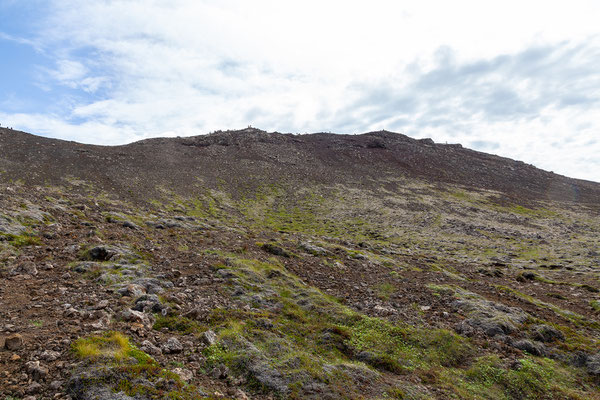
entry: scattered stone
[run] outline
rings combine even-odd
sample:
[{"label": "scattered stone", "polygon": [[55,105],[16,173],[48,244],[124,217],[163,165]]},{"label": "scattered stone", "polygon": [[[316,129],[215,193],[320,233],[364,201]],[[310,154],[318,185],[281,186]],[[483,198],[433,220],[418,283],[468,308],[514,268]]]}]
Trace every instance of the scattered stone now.
[{"label": "scattered stone", "polygon": [[50,362],[57,360],[60,356],[60,352],[49,350],[45,350],[40,356],[41,359],[45,361]]},{"label": "scattered stone", "polygon": [[168,354],[172,354],[179,353],[183,351],[183,346],[179,341],[179,340],[174,337],[172,337],[167,340],[167,342],[162,344],[161,347],[163,353]]},{"label": "scattered stone", "polygon": [[510,307],[503,304],[490,301],[477,294],[461,289],[456,289],[454,293],[460,297],[452,303],[453,307],[462,313],[467,315],[467,318],[459,323],[455,328],[457,332],[466,336],[471,336],[477,331],[483,331],[487,336],[492,337],[510,334],[517,331],[519,326],[523,324],[530,316],[521,309],[516,307]]},{"label": "scattered stone", "polygon": [[143,295],[136,299],[134,306],[132,308],[133,310],[148,313],[161,313],[166,316],[168,309],[168,307],[163,305],[160,300],[158,296],[154,294],[146,294],[148,295]]},{"label": "scattered stone", "polygon": [[283,375],[276,369],[272,367],[266,362],[255,361],[248,366],[248,370],[254,379],[266,387],[276,391],[284,395],[289,392],[289,388],[288,383]]},{"label": "scattered stone", "polygon": [[29,261],[24,261],[18,265],[12,270],[11,274],[15,275],[18,274],[23,274],[27,275],[36,276],[38,273],[36,266],[33,262]]},{"label": "scattered stone", "polygon": [[546,353],[546,348],[542,343],[536,342],[531,341],[526,339],[522,339],[517,341],[513,343],[513,346],[518,349],[525,351],[530,354],[537,356],[544,356]]},{"label": "scattered stone", "polygon": [[135,230],[139,230],[140,228],[134,223],[130,221],[126,220],[124,222],[123,220],[122,226],[127,228]]},{"label": "scattered stone", "polygon": [[89,271],[95,266],[100,265],[101,264],[94,262],[85,261],[83,262],[78,263],[73,267],[73,271],[79,273],[84,273]]},{"label": "scattered stone", "polygon": [[240,389],[236,389],[234,393],[235,399],[240,400],[249,400],[249,398],[245,392]]},{"label": "scattered stone", "polygon": [[193,379],[193,375],[192,371],[189,370],[184,368],[174,368],[172,371],[180,377],[182,381],[188,383]]},{"label": "scattered stone", "polygon": [[104,368],[94,368],[92,369],[76,372],[69,380],[66,385],[66,393],[76,400],[133,400],[135,399],[122,393],[115,393],[110,386],[104,383],[114,378],[110,369]]},{"label": "scattered stone", "polygon": [[144,326],[144,327],[151,328],[154,322],[154,317],[150,315],[137,311],[130,309],[126,309],[119,313],[119,317],[124,321],[129,322],[138,323]]},{"label": "scattered stone", "polygon": [[201,336],[201,341],[208,346],[210,346],[217,342],[218,337],[217,336],[215,332],[211,330],[210,330],[203,332]]},{"label": "scattered stone", "polygon": [[146,340],[141,343],[140,351],[141,350],[151,355],[158,356],[162,354],[162,353],[161,349],[148,340]]},{"label": "scattered stone", "polygon": [[98,246],[89,250],[87,254],[88,254],[89,258],[96,261],[107,261],[111,259],[116,253],[108,248],[104,246]]},{"label": "scattered stone", "polygon": [[84,260],[104,262],[105,261],[111,261],[115,262],[121,260],[135,259],[139,257],[132,251],[127,248],[122,246],[112,245],[100,245],[92,248],[84,252],[83,257]]},{"label": "scattered stone", "polygon": [[156,221],[145,221],[145,223],[146,225],[155,229],[166,229],[166,226]]},{"label": "scattered stone", "polygon": [[69,307],[64,311],[63,316],[66,318],[77,318],[81,316],[81,312],[76,309],[72,307]]},{"label": "scattered stone", "polygon": [[585,364],[587,370],[591,375],[600,376],[600,352],[594,355],[590,356],[587,357],[587,360]]},{"label": "scattered stone", "polygon": [[210,374],[215,379],[225,379],[229,376],[229,372],[228,368],[224,365],[223,364],[219,364],[214,368],[213,369]]},{"label": "scattered stone", "polygon": [[520,282],[524,282],[527,280],[532,280],[536,279],[537,275],[536,273],[529,271],[525,271],[517,275],[516,280]]},{"label": "scattered stone", "polygon": [[108,300],[105,300],[107,299],[99,301],[94,307],[93,305],[92,310],[101,310],[106,309],[109,305],[110,304]]},{"label": "scattered stone", "polygon": [[533,328],[531,337],[535,340],[546,343],[551,342],[558,340],[559,341],[564,341],[565,337],[563,333],[559,330],[551,326],[543,324],[545,325],[539,325]]},{"label": "scattered stone", "polygon": [[313,244],[309,242],[301,242],[299,246],[302,249],[311,254],[315,256],[324,256],[330,253],[328,250],[322,247]]},{"label": "scattered stone", "polygon": [[15,334],[6,338],[5,341],[4,347],[8,350],[12,351],[19,350],[23,345],[23,337],[19,334]]},{"label": "scattered stone", "polygon": [[25,392],[30,395],[40,393],[42,390],[42,386],[40,383],[36,382],[32,382],[26,389]]},{"label": "scattered stone", "polygon": [[140,296],[145,293],[146,293],[146,289],[142,286],[137,284],[129,284],[117,290],[117,293],[124,297],[131,297],[136,298]]},{"label": "scattered stone", "polygon": [[55,380],[50,383],[49,388],[52,390],[57,390],[61,389],[63,385],[63,381],[61,381]]},{"label": "scattered stone", "polygon": [[48,373],[48,369],[42,366],[41,366],[39,361],[30,361],[25,364],[25,368],[26,368],[28,374],[31,376],[34,381],[38,382],[44,380],[44,379]]},{"label": "scattered stone", "polygon": [[235,277],[235,275],[231,270],[224,268],[217,270],[217,275],[224,279],[229,279]]},{"label": "scattered stone", "polygon": [[[173,288],[174,284],[169,281],[161,280],[154,278],[139,278],[135,280],[134,279],[133,284],[137,285],[143,288],[149,294],[159,294],[163,292],[165,288]],[[139,297],[137,296],[130,296],[133,297]]]},{"label": "scattered stone", "polygon": [[261,246],[261,248],[269,253],[279,256],[285,257],[287,258],[291,257],[290,253],[281,247],[271,243],[266,243]]}]

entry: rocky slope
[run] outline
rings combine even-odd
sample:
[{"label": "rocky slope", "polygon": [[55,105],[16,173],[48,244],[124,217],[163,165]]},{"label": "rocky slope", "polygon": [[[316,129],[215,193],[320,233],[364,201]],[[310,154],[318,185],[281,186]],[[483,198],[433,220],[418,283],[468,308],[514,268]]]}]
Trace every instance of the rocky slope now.
[{"label": "rocky slope", "polygon": [[153,139],[117,147],[92,146],[43,138],[11,130],[0,130],[0,397],[7,399],[199,399],[203,398],[422,399],[599,399],[600,381],[600,184],[570,179],[504,158],[382,131],[354,136],[322,134],[288,135],[248,129],[189,138]]}]

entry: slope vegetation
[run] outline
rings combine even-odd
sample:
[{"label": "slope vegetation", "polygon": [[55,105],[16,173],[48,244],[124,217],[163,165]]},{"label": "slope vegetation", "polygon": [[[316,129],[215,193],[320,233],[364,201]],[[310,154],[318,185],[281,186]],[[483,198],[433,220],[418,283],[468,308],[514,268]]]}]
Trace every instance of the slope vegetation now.
[{"label": "slope vegetation", "polygon": [[275,399],[600,399],[600,184],[561,177],[509,159],[387,132],[350,136],[325,134],[287,135],[248,129],[188,138],[153,139],[117,147],[93,146],[48,139],[10,130],[0,130],[0,394],[0,398],[77,399]]}]

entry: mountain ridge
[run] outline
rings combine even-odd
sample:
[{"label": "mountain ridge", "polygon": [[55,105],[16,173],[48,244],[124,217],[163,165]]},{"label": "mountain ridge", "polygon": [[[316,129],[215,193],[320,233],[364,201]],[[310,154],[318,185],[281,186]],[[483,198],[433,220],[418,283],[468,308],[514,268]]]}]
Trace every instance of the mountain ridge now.
[{"label": "mountain ridge", "polygon": [[[235,184],[235,177],[247,174],[260,175],[262,169],[269,172],[264,179],[275,181],[303,177],[317,182],[348,181],[354,176],[376,178],[380,175],[415,178],[446,184],[453,184],[502,192],[515,199],[572,201],[595,204],[600,200],[600,183],[565,177],[518,161],[465,148],[457,144],[438,144],[429,139],[414,139],[401,134],[384,131],[370,132],[358,135],[347,135],[324,133],[297,135],[263,131],[253,128],[234,131],[224,131],[189,137],[153,138],[116,146],[89,145],[40,137],[22,132],[0,129],[0,167],[21,177],[29,176],[39,184],[46,178],[55,182],[68,175],[90,178],[95,175],[106,181],[126,187],[123,177],[118,176],[119,165],[139,177],[148,171],[160,185],[174,176],[192,184],[184,175],[196,174],[214,182],[218,178]],[[144,184],[144,190],[151,190],[150,184]],[[156,166],[165,166],[162,171]]]}]

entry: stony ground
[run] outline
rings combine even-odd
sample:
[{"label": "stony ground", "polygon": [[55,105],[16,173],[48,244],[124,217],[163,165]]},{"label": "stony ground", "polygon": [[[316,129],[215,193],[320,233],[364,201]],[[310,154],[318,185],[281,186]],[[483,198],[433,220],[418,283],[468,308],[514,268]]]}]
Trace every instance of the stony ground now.
[{"label": "stony ground", "polygon": [[[167,182],[162,174],[148,176],[119,164],[108,175],[96,164],[97,175],[76,176],[77,164],[61,178],[40,167],[19,177],[17,165],[37,157],[43,159],[47,148],[62,148],[63,142],[28,148],[20,156],[3,153],[0,200],[0,399],[199,399],[203,398],[422,399],[600,399],[600,223],[597,185],[564,179],[542,195],[534,178],[546,173],[530,172],[529,193],[519,198],[514,191],[502,192],[500,179],[482,187],[405,174],[377,176],[373,171],[344,178],[337,165],[318,179],[279,171],[271,165],[271,179],[248,176],[253,185],[234,184],[230,171],[197,169],[195,175]],[[238,138],[230,133],[189,141],[184,147],[228,149]],[[586,196],[555,199],[563,182]],[[86,162],[111,150],[81,146]],[[369,152],[391,147],[379,136],[367,140]],[[119,172],[133,183],[129,190],[110,176]],[[135,160],[136,154],[120,148],[120,158]],[[328,160],[336,158],[338,142],[332,142]],[[57,152],[57,171],[68,163]],[[43,139],[25,136],[19,139],[30,144]],[[157,184],[145,193],[130,191],[147,187]]]}]

